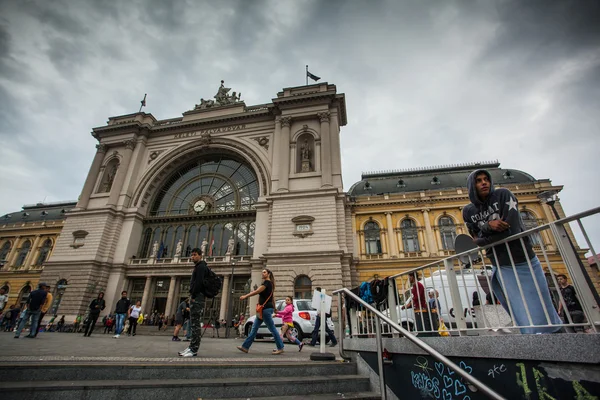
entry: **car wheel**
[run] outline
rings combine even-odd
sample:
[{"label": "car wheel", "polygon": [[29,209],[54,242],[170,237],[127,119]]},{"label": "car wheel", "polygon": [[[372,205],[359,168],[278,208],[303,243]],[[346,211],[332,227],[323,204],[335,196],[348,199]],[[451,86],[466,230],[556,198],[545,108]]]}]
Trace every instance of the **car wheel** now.
[{"label": "car wheel", "polygon": [[298,324],[294,323],[294,327],[293,328],[289,328],[292,336],[296,337],[298,340],[302,341],[304,337],[304,335]]}]

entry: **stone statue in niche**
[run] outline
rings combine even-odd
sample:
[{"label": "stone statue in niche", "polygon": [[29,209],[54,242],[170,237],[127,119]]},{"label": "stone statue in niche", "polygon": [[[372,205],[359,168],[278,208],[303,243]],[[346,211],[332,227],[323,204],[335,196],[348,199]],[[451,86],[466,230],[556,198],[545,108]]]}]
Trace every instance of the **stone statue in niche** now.
[{"label": "stone statue in niche", "polygon": [[108,170],[104,184],[103,189],[104,192],[110,192],[112,185],[114,181],[118,166],[119,165],[115,164]]},{"label": "stone statue in niche", "polygon": [[207,242],[206,238],[204,238],[202,242],[201,247],[202,256],[206,256],[206,248],[208,243]]},{"label": "stone statue in niche", "polygon": [[158,243],[156,240],[153,244],[150,256],[150,258],[156,258],[158,250]]},{"label": "stone statue in niche", "polygon": [[231,237],[228,242],[228,244],[226,254],[232,254],[232,253],[234,249],[235,242],[233,238],[234,237]]},{"label": "stone statue in niche", "polygon": [[177,244],[176,246],[175,255],[173,256],[178,257],[180,257],[182,252],[182,248],[183,244],[182,245],[182,240],[180,239]]},{"label": "stone statue in niche", "polygon": [[301,160],[301,172],[308,172],[312,171],[310,159],[311,161],[311,153],[310,146],[307,139],[306,138],[300,148]]}]

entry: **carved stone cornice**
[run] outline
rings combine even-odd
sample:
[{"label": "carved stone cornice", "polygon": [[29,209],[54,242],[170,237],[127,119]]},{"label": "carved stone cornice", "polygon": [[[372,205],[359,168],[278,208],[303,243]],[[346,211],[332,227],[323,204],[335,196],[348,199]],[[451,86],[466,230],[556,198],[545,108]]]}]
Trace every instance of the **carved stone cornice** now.
[{"label": "carved stone cornice", "polygon": [[99,153],[105,153],[109,147],[105,144],[100,143],[96,145],[97,151]]},{"label": "carved stone cornice", "polygon": [[281,125],[282,129],[284,127],[290,127],[293,119],[291,116],[285,116],[280,118]]},{"label": "carved stone cornice", "polygon": [[128,150],[132,150],[135,148],[137,141],[136,139],[130,139],[123,141],[123,143]]},{"label": "carved stone cornice", "polygon": [[318,116],[321,123],[328,122],[330,121],[330,112],[326,111],[328,112],[323,112],[317,113],[317,117]]}]

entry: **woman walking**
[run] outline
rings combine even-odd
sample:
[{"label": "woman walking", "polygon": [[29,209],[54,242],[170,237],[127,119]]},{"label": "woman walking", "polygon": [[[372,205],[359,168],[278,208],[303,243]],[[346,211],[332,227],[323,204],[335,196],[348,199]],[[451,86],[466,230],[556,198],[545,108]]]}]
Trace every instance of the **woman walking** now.
[{"label": "woman walking", "polygon": [[129,321],[129,327],[127,331],[127,335],[131,337],[131,334],[136,335],[136,329],[138,321],[141,311],[141,301],[137,301],[135,305],[131,306],[130,310]]},{"label": "woman walking", "polygon": [[291,329],[294,328],[293,319],[293,310],[294,312],[293,299],[289,296],[285,298],[286,307],[281,311],[276,312],[275,317],[280,317],[283,323],[281,329],[281,337],[287,337],[289,341],[294,343],[299,346],[299,350],[300,352],[305,344],[296,338],[297,337],[292,336]]},{"label": "woman walking", "polygon": [[277,348],[271,353],[275,355],[284,353],[284,344],[277,330],[273,321],[274,304],[273,295],[275,287],[275,283],[273,273],[267,269],[262,270],[262,285],[255,290],[239,298],[243,301],[249,297],[259,294],[258,304],[263,306],[262,312],[257,314],[250,333],[242,345],[236,348],[247,354],[255,338],[259,328],[264,321],[275,340]]},{"label": "woman walking", "polygon": [[89,306],[89,315],[87,319],[87,323],[85,327],[85,331],[84,336],[90,337],[95,327],[98,318],[100,313],[105,307],[105,302],[103,298],[104,296],[104,292],[99,292],[98,297],[91,302]]}]

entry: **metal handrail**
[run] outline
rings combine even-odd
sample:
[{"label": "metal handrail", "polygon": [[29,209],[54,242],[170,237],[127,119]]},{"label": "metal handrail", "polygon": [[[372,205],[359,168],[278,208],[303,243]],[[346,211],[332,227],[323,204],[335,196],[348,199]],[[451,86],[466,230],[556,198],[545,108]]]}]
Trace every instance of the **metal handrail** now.
[{"label": "metal handrail", "polygon": [[[383,399],[387,399],[385,379],[383,368],[381,334],[380,320],[384,321],[391,327],[402,334],[408,339],[437,360],[453,370],[464,379],[479,389],[490,398],[500,400],[505,399],[478,379],[467,373],[456,364],[407,330],[403,328],[382,313],[374,307],[364,301],[359,297],[346,288],[342,288],[331,292],[338,295],[338,303],[341,308],[342,300],[342,293],[351,298],[373,313],[377,317],[376,324],[376,336],[381,397]],[[339,343],[340,355],[344,358],[348,358],[343,349],[344,334],[341,334],[342,325],[340,322]],[[345,324],[346,313],[341,313],[343,317],[343,321]]]}]

